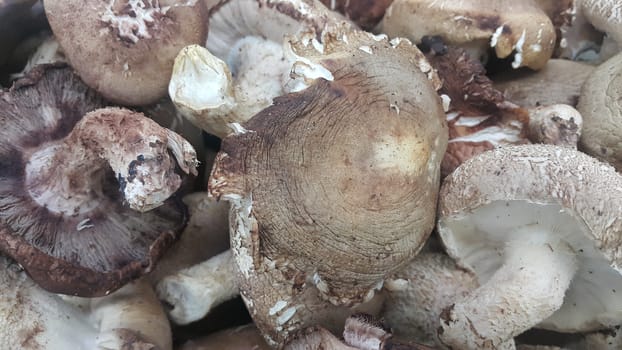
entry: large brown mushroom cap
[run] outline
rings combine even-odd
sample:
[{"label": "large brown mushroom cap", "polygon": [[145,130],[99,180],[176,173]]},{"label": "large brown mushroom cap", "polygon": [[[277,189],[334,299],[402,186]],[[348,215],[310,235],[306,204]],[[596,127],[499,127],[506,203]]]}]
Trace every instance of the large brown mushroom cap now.
[{"label": "large brown mushroom cap", "polygon": [[188,44],[203,44],[206,36],[206,26],[203,19],[204,6],[201,1],[150,0],[146,1],[128,0],[97,1],[86,4],[82,1],[71,0],[45,1],[45,11],[53,31],[72,66],[78,73],[85,83],[101,93],[107,99],[124,105],[144,105],[152,103],[166,95],[168,83],[172,72],[173,62],[178,52]]},{"label": "large brown mushroom cap", "polygon": [[[407,41],[393,45],[387,40],[359,31],[346,31],[323,35],[323,55],[313,47],[294,40],[290,43],[299,60],[292,71],[308,79],[309,88],[277,98],[272,105],[238,127],[238,132],[225,138],[208,186],[213,195],[232,201],[232,248],[239,270],[240,289],[260,329],[278,343],[283,341],[291,330],[308,326],[305,322],[315,317],[312,310],[325,307],[316,295],[335,304],[350,306],[370,299],[386,275],[398,269],[417,253],[433,228],[440,162],[447,140],[447,131],[440,100],[435,91],[436,76],[422,54]],[[314,295],[314,302],[304,303],[303,295]],[[318,72],[323,77],[311,82]]]},{"label": "large brown mushroom cap", "polygon": [[[49,291],[84,296],[102,295],[114,290],[150,270],[165,248],[173,242],[183,227],[186,217],[185,208],[175,199],[170,199],[154,210],[143,213],[129,209],[123,202],[123,196],[116,181],[118,176],[109,169],[93,170],[88,166],[84,167],[82,176],[66,177],[61,184],[68,190],[78,188],[86,182],[101,179],[102,183],[74,196],[77,203],[65,206],[71,211],[54,210],[53,206],[62,201],[62,196],[53,196],[58,200],[48,207],[39,204],[40,194],[30,188],[27,164],[32,164],[32,155],[54,147],[58,141],[68,135],[86,112],[102,106],[103,101],[67,68],[55,66],[39,66],[8,91],[0,91],[0,123],[3,128],[3,135],[0,139],[0,241],[0,251],[18,261],[36,282]],[[50,164],[47,168],[64,169],[65,164]],[[80,198],[87,198],[86,202],[80,202]]]},{"label": "large brown mushroom cap", "polygon": [[619,292],[622,288],[622,237],[622,177],[610,166],[571,148],[546,145],[524,145],[500,148],[482,154],[465,162],[446,179],[440,192],[438,229],[449,254],[462,266],[474,271],[478,276],[481,287],[449,308],[441,317],[440,339],[456,346],[462,342],[497,345],[534,326],[565,332],[587,331],[605,327],[614,319],[619,319],[621,306]]}]

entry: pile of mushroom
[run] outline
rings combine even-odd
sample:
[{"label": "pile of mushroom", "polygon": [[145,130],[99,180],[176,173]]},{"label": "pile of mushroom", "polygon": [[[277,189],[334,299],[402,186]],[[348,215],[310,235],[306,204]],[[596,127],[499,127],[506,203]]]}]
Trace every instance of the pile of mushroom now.
[{"label": "pile of mushroom", "polygon": [[0,296],[0,348],[34,349],[313,349],[617,349],[620,345],[622,267],[622,6],[613,0],[491,0],[485,5],[478,1],[402,0],[131,0],[82,1],[0,0]]}]

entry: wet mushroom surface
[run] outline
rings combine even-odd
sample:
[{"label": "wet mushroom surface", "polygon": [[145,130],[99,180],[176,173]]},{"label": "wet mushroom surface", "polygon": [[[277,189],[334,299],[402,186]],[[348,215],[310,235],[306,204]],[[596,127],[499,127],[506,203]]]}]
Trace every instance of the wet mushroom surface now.
[{"label": "wet mushroom surface", "polygon": [[[82,82],[69,68],[62,66],[39,66],[25,78],[16,82],[10,90],[0,92],[0,123],[3,128],[0,148],[0,251],[16,260],[38,284],[49,291],[82,296],[99,296],[109,293],[150,270],[165,248],[173,242],[186,223],[186,209],[176,197],[166,200],[182,182],[175,172],[175,162],[168,154],[166,140],[152,135],[142,135],[143,127],[129,124],[120,137],[130,139],[114,141],[113,130],[87,124],[95,120],[82,117],[88,112],[103,106],[105,102]],[[146,144],[146,149],[159,149],[154,154],[124,155],[128,140],[131,145]],[[129,208],[124,198],[123,189],[126,197],[138,198],[134,206],[139,209],[156,208],[145,212]],[[114,147],[117,153],[108,152],[109,165],[99,157]],[[155,186],[154,192],[143,192],[150,184]],[[118,161],[118,175],[110,168]],[[119,118],[120,122],[134,120]]]}]

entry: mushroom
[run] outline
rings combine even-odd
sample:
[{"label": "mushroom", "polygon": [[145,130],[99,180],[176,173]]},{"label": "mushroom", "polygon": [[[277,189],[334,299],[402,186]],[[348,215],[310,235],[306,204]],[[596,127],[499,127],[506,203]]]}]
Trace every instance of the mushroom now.
[{"label": "mushroom", "polygon": [[459,298],[441,314],[439,337],[445,346],[464,349],[496,348],[533,326],[564,332],[588,331],[604,328],[609,320],[622,318],[622,302],[618,295],[622,287],[619,253],[622,230],[622,177],[610,166],[571,148],[546,145],[505,146],[480,154],[464,163],[446,178],[440,192],[438,231],[449,254],[460,265],[477,274],[481,286],[463,298]]},{"label": "mushroom", "polygon": [[[400,268],[417,253],[433,227],[440,161],[447,137],[441,104],[435,90],[438,79],[422,54],[406,40],[393,43],[365,32],[337,26],[323,32],[318,41],[325,49],[322,55],[304,39],[290,38],[289,45],[305,67],[325,72],[320,78],[298,64],[293,71],[309,84],[306,89],[276,98],[274,103],[237,128],[237,132],[224,139],[208,184],[210,193],[231,203],[230,225],[232,253],[235,264],[235,275],[241,294],[257,325],[271,346],[282,347],[296,331],[317,324],[336,331],[344,324],[336,321],[358,310],[354,306],[368,307],[385,276]],[[184,294],[178,293],[167,298],[170,304],[184,308]],[[261,155],[269,149],[269,158]]]},{"label": "mushroom", "polygon": [[253,115],[272,104],[272,99],[299,88],[299,84],[291,77],[290,72],[298,57],[289,53],[283,43],[287,35],[308,32],[308,43],[320,51],[324,49],[317,39],[329,23],[346,23],[337,14],[329,11],[316,0],[296,0],[260,1],[228,0],[211,9],[209,19],[209,37],[205,48],[195,45],[184,48],[176,58],[169,87],[169,94],[183,115],[199,127],[221,138],[233,132],[236,125],[250,119]]},{"label": "mushroom", "polygon": [[583,86],[577,108],[583,117],[584,123],[579,148],[592,156],[611,163],[617,170],[622,172],[622,129],[620,125],[622,121],[622,102],[620,98],[622,94],[622,52],[599,65]]},{"label": "mushroom", "polygon": [[432,350],[427,346],[413,342],[402,342],[394,338],[392,334],[383,327],[381,323],[374,320],[370,315],[362,314],[355,314],[346,319],[343,335],[344,341],[347,345],[352,346],[356,349],[365,350],[388,350],[392,349],[407,350]]},{"label": "mushroom", "polygon": [[593,65],[562,59],[550,59],[544,68],[536,72],[525,69],[502,72],[491,77],[494,88],[502,92],[505,99],[525,108],[558,104],[564,104],[576,107],[579,98],[581,87],[594,70]]},{"label": "mushroom", "polygon": [[0,91],[0,120],[4,134],[0,142],[0,251],[17,260],[37,283],[49,291],[84,296],[101,296],[150,271],[161,254],[176,238],[184,226],[186,218],[185,207],[175,198],[170,198],[181,184],[182,178],[176,172],[177,165],[184,172],[195,173],[196,159],[192,147],[178,135],[161,127],[141,114],[118,108],[96,109],[104,103],[67,68],[56,66],[38,66],[7,91]]},{"label": "mushroom", "polygon": [[142,280],[132,282],[108,296],[89,299],[73,297],[62,298],[58,295],[45,291],[38,286],[14,263],[3,257],[0,257],[0,327],[0,348],[32,350],[44,349],[53,350],[78,349],[92,350],[101,349],[149,349],[172,350],[172,338],[170,326],[162,307],[148,283]]},{"label": "mushroom", "polygon": [[97,1],[85,6],[81,0],[57,0],[44,2],[45,11],[51,27],[68,60],[86,84],[95,89],[106,98],[117,103],[127,105],[145,105],[153,103],[165,96],[171,75],[174,59],[179,51],[187,45],[203,43],[206,37],[206,27],[204,23],[204,5],[202,1],[194,0],[119,0]]},{"label": "mushroom", "polygon": [[556,105],[542,106],[529,109],[529,137],[532,142],[566,146],[576,148],[581,134],[582,126],[582,116],[576,109],[571,106],[563,104],[554,104]]},{"label": "mushroom", "polygon": [[501,0],[489,1],[485,7],[477,0],[457,1],[407,0],[394,0],[376,30],[392,37],[406,37],[417,43],[421,42],[424,36],[439,35],[450,44],[468,48],[471,56],[478,59],[486,53],[489,47],[494,49],[497,57],[504,58],[514,54],[512,68],[526,67],[537,69],[542,68],[553,53],[556,38],[555,29],[550,19],[537,2],[532,0],[513,1],[509,0]]},{"label": "mushroom", "polygon": [[471,272],[457,266],[447,255],[439,253],[422,253],[417,256],[404,268],[386,280],[384,286],[385,300],[381,314],[384,321],[395,337],[402,340],[415,341],[431,346],[440,345],[437,335],[438,324],[440,315],[443,309],[451,304],[456,298],[464,296],[478,287],[475,275]]}]

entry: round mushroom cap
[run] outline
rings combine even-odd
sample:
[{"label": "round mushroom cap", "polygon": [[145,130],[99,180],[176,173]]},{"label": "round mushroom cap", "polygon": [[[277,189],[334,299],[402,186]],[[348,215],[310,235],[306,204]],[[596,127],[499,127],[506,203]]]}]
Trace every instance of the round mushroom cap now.
[{"label": "round mushroom cap", "polygon": [[37,66],[25,78],[18,80],[9,91],[0,91],[0,124],[3,128],[0,143],[0,251],[16,260],[40,286],[52,292],[85,296],[102,296],[151,270],[164,249],[174,241],[185,225],[186,209],[177,198],[171,198],[154,210],[143,213],[129,209],[123,202],[123,195],[118,189],[117,180],[111,168],[103,175],[102,191],[93,190],[94,203],[76,213],[55,212],[37,203],[27,189],[25,169],[30,154],[65,137],[84,114],[102,106],[105,102],[65,66]]},{"label": "round mushroom cap", "polygon": [[622,52],[598,66],[586,81],[582,88],[577,108],[583,118],[583,132],[579,142],[579,148],[589,154],[613,165],[618,171],[622,172],[622,125]]},{"label": "round mushroom cap", "polygon": [[575,253],[579,267],[566,293],[563,305],[550,317],[541,323],[539,327],[562,331],[573,331],[597,329],[622,317],[622,275],[622,176],[608,165],[573,149],[549,145],[525,145],[500,148],[483,153],[462,164],[444,182],[440,195],[438,231],[448,252],[459,264],[475,272],[481,283],[485,283],[502,263],[502,252],[508,240],[515,240],[521,237],[510,237],[512,233],[525,232],[524,228],[530,226],[537,230],[554,234],[567,243]]},{"label": "round mushroom cap", "polygon": [[76,0],[45,1],[45,11],[51,27],[64,52],[72,66],[78,73],[85,83],[96,90],[109,100],[126,105],[146,105],[155,102],[166,95],[175,57],[182,48],[188,45],[204,43],[206,36],[206,26],[204,22],[204,5],[202,1],[194,0],[183,1],[165,0],[151,0],[147,1],[129,0],[91,1],[86,7],[84,1]]}]

